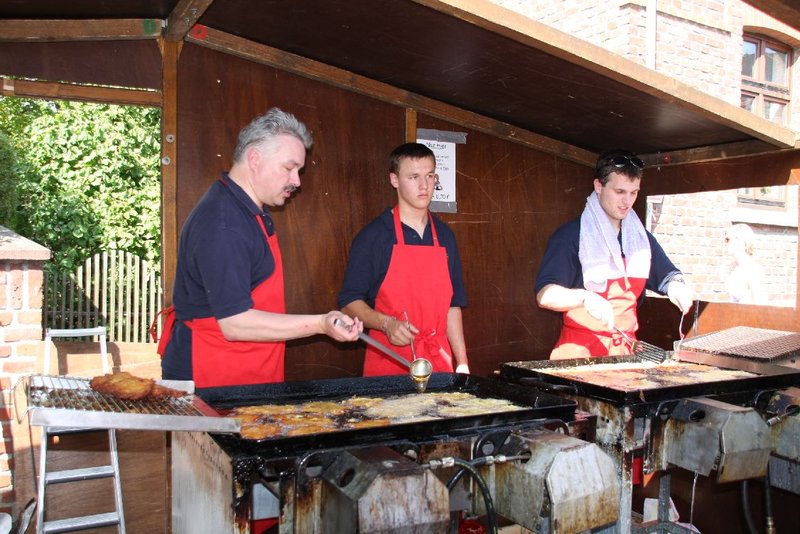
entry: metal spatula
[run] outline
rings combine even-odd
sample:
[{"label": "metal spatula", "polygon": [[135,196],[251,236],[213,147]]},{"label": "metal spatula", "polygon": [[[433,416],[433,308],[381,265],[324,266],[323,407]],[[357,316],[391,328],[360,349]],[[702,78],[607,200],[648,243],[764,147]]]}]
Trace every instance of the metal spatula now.
[{"label": "metal spatula", "polygon": [[639,340],[634,340],[626,333],[615,326],[614,331],[620,335],[628,344],[633,355],[637,356],[642,361],[647,361],[659,364],[664,362],[667,357],[667,351],[656,346]]}]

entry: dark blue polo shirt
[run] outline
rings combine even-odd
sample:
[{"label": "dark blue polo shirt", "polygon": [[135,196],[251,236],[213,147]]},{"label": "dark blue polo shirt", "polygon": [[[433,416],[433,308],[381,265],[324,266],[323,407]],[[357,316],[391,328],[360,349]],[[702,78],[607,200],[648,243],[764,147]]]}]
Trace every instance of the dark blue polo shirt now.
[{"label": "dark blue polo shirt", "polygon": [[[373,307],[379,289],[382,284],[388,270],[393,247],[396,243],[393,214],[388,207],[384,212],[361,230],[353,240],[342,287],[337,298],[337,303],[340,308],[356,300],[363,300]],[[467,307],[466,291],[464,285],[460,259],[454,233],[445,223],[433,215],[432,217],[440,244],[446,248],[450,276],[453,288],[451,307]],[[426,228],[422,238],[409,226],[401,223],[405,244],[433,246],[433,239],[430,223]],[[421,268],[417,275],[421,277],[425,268]]]},{"label": "dark blue polo shirt", "polygon": [[[580,217],[562,226],[553,233],[548,242],[535,282],[535,295],[548,284],[556,284],[571,289],[584,289],[582,270],[578,253],[579,249]],[[645,288],[665,295],[667,282],[675,275],[681,273],[669,259],[663,249],[651,233],[647,232],[648,239],[651,247],[651,263],[649,276]],[[639,304],[646,293],[643,292]]]},{"label": "dark blue polo shirt", "polygon": [[261,217],[270,233],[275,230],[269,212],[255,205],[242,189],[224,174],[222,179],[212,184],[185,221],[180,238],[173,297],[177,322],[162,361],[162,373],[166,378],[191,380],[191,331],[180,321],[209,317],[221,319],[249,310],[253,305],[250,292],[275,272],[275,263],[262,229],[256,217]]}]

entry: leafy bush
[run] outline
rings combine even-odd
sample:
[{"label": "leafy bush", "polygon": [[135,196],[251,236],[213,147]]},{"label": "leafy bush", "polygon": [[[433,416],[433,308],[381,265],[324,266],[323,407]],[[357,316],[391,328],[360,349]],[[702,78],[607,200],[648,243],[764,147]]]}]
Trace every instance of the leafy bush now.
[{"label": "leafy bush", "polygon": [[115,249],[132,252],[158,267],[160,259],[160,110],[156,108],[80,103],[64,101],[55,102],[0,98],[0,134],[5,133],[11,141],[8,156],[4,157],[2,136],[0,139],[0,187],[16,180],[16,197],[11,207],[0,203],[0,223],[53,250],[53,268],[71,270],[96,251]]}]

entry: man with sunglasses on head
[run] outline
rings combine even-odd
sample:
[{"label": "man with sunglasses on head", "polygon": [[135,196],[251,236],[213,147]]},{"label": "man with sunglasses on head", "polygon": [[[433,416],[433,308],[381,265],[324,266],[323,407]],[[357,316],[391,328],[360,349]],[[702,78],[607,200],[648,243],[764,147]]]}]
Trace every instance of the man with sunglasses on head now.
[{"label": "man with sunglasses on head", "polygon": [[540,307],[564,313],[562,332],[549,358],[557,359],[629,354],[638,326],[637,309],[643,298],[644,290],[649,289],[668,296],[671,302],[686,315],[693,304],[693,291],[686,284],[681,273],[669,259],[652,234],[645,229],[633,209],[640,187],[644,165],[642,160],[629,151],[615,150],[600,155],[596,163],[594,189],[587,199],[586,206],[580,217],[560,227],[550,238],[536,280],[535,290],[537,302]]}]

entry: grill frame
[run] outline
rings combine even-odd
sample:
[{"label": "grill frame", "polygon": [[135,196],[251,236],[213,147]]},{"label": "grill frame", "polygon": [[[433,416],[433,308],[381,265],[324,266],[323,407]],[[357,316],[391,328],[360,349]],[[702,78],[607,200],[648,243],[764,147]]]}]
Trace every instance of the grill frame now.
[{"label": "grill frame", "polygon": [[[463,391],[482,397],[500,398],[531,407],[522,410],[449,418],[297,436],[283,436],[258,440],[248,440],[236,435],[215,435],[214,439],[232,455],[256,456],[262,458],[297,457],[314,450],[333,449],[402,441],[422,441],[439,437],[455,437],[512,425],[550,420],[573,421],[577,402],[540,390],[494,379],[454,373],[432,373],[425,393]],[[387,397],[415,392],[407,374],[391,376],[345,378],[198,389],[196,393],[212,408],[227,409],[239,406],[262,404],[300,403],[312,400],[333,400],[355,395]]]},{"label": "grill frame", "polygon": [[[221,432],[226,433],[239,433],[240,423],[235,419],[222,417],[199,397],[191,393],[183,397],[131,401],[118,399],[92,390],[89,384],[90,378],[51,375],[31,375],[21,378],[14,387],[15,408],[19,422],[27,413],[31,425],[78,428]],[[163,385],[186,391],[194,387],[191,382],[158,381]]]},{"label": "grill frame", "polygon": [[542,387],[550,386],[555,390],[581,396],[607,401],[613,404],[631,406],[669,401],[690,397],[724,395],[746,391],[757,391],[791,386],[800,384],[800,370],[786,367],[715,354],[698,353],[682,349],[679,355],[674,357],[677,361],[707,365],[724,369],[747,371],[758,376],[686,385],[666,386],[661,388],[624,391],[605,386],[547,374],[544,370],[605,363],[639,363],[639,358],[635,356],[509,362],[501,364],[500,377],[513,382],[525,382],[525,378],[532,380]]}]

